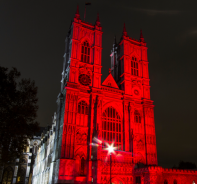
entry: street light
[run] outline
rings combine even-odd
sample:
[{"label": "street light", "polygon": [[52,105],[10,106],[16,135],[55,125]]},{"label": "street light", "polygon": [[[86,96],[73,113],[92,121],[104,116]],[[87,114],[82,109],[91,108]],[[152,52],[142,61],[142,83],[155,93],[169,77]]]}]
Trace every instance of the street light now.
[{"label": "street light", "polygon": [[113,152],[114,154],[114,149],[115,151],[116,147],[113,147],[113,142],[111,145],[107,144],[107,148],[106,148],[108,151],[109,156],[110,154],[110,184],[111,184],[111,156]]},{"label": "street light", "polygon": [[111,164],[112,160],[111,157],[112,153],[116,153],[115,152],[116,149],[117,151],[118,147],[114,147],[114,143],[113,142],[110,146],[107,142],[104,142],[104,145],[105,143],[106,147],[103,146],[103,141],[100,140],[94,137],[93,139],[97,144],[92,143],[91,145],[98,146],[102,146],[103,148],[103,150],[107,150],[109,155],[110,155],[110,184],[111,184]]}]

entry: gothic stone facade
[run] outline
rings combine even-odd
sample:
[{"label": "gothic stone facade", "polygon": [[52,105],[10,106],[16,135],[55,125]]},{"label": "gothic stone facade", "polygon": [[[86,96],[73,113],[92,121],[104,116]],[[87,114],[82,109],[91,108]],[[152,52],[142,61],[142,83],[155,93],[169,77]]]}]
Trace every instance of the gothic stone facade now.
[{"label": "gothic stone facade", "polygon": [[11,161],[4,166],[5,167],[0,167],[0,183],[5,184],[14,184],[18,183],[23,184],[31,184],[32,180],[32,174],[34,159],[36,155],[37,151],[38,145],[40,145],[40,136],[36,136],[36,135],[30,140],[28,140],[29,144],[29,146],[27,146],[26,150],[20,157],[13,161]]},{"label": "gothic stone facade", "polygon": [[[48,183],[97,183],[99,184],[110,183],[110,164],[111,162],[111,173],[112,183],[130,184],[137,183],[177,183],[190,183],[196,179],[197,173],[194,171],[181,172],[174,170],[166,170],[157,166],[157,156],[153,102],[150,98],[150,91],[148,65],[147,47],[141,32],[140,40],[134,40],[128,36],[124,25],[123,34],[119,42],[114,41],[111,54],[111,68],[108,76],[101,85],[102,33],[102,29],[98,16],[95,25],[84,22],[80,18],[78,8],[67,35],[65,43],[65,50],[61,86],[61,92],[58,96],[57,103],[56,130],[54,144],[54,149],[51,155],[52,161],[49,167],[50,178],[47,179]],[[92,146],[95,137],[110,144],[113,142],[119,148],[112,156],[112,161],[109,162],[108,153],[102,146]],[[135,168],[136,163],[140,163],[144,165],[143,169]],[[36,174],[33,175],[33,183],[40,183],[35,180]],[[182,176],[185,180],[180,179]]]}]

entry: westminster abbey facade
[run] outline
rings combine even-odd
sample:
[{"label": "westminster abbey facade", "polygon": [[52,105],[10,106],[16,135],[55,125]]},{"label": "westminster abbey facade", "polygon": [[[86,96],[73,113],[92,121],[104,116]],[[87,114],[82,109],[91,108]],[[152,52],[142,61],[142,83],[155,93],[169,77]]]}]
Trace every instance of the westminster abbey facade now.
[{"label": "westminster abbey facade", "polygon": [[[141,32],[139,40],[133,39],[128,36],[125,26],[124,25],[122,36],[119,42],[114,41],[111,53],[111,67],[108,77],[101,83],[102,55],[102,28],[98,15],[95,25],[90,24],[81,20],[78,8],[66,38],[61,85],[61,90],[57,100],[58,108],[55,117],[55,122],[49,134],[41,139],[41,144],[35,162],[33,173],[33,184],[39,184],[76,183],[83,184],[87,183],[102,184],[109,184],[111,179],[111,183],[118,184],[154,184],[159,183],[168,184],[191,183],[197,180],[197,171],[166,169],[158,166],[154,116],[154,107],[153,102],[150,98],[150,90],[147,51],[146,43]],[[108,151],[104,148],[106,144],[113,144],[117,148],[109,161],[109,156]]]}]

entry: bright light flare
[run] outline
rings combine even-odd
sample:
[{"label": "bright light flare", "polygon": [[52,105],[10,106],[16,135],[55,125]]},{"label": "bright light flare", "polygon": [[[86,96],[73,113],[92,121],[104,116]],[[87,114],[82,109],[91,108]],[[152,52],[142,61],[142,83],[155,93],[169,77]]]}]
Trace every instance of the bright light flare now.
[{"label": "bright light flare", "polygon": [[101,144],[102,144],[102,141],[95,137],[93,139],[96,143]]},{"label": "bright light flare", "polygon": [[109,153],[110,153],[114,152],[114,148],[113,145],[110,145],[108,148]]},{"label": "bright light flare", "polygon": [[113,142],[110,146],[107,142],[106,145],[107,147],[103,149],[108,151],[108,154],[115,153],[114,151],[118,148],[113,146],[114,144]]}]

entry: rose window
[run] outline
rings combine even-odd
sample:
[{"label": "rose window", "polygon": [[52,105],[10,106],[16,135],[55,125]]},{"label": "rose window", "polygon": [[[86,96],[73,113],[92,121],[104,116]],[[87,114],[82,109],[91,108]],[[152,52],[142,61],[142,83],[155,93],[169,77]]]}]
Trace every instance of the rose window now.
[{"label": "rose window", "polygon": [[83,86],[88,86],[92,83],[91,82],[90,76],[89,76],[85,74],[82,74],[79,76],[79,80],[80,84],[85,85]]}]

